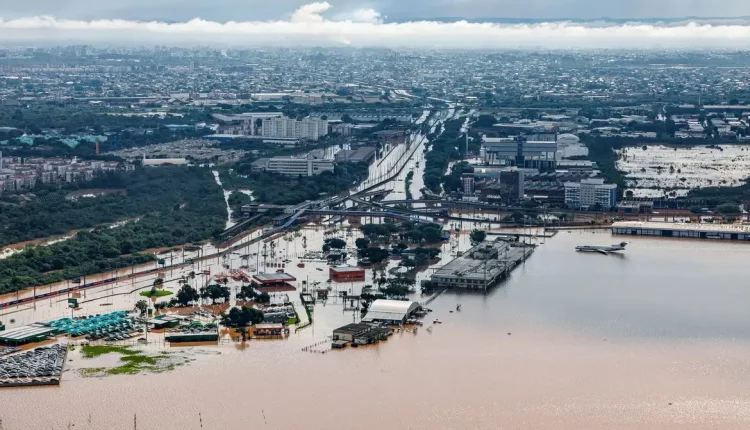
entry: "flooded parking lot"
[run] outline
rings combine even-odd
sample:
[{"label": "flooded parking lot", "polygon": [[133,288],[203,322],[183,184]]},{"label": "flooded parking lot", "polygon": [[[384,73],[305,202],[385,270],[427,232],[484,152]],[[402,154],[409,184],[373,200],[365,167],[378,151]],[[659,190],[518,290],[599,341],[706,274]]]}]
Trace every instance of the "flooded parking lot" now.
[{"label": "flooded parking lot", "polygon": [[628,185],[636,197],[662,197],[666,194],[672,196],[685,196],[690,189],[705,187],[733,187],[743,184],[750,169],[750,148],[743,145],[726,145],[683,147],[671,147],[660,145],[648,145],[645,150],[641,147],[627,147],[618,151],[619,159],[616,165],[618,169],[626,173]]}]

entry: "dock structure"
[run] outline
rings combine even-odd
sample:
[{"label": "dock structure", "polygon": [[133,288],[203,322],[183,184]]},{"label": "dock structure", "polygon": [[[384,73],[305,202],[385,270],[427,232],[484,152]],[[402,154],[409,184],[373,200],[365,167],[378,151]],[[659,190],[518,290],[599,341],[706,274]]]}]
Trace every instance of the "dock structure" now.
[{"label": "dock structure", "polygon": [[750,226],[746,225],[732,224],[709,224],[687,223],[659,222],[624,221],[626,222],[616,222],[611,226],[613,235],[647,236],[656,237],[685,238],[723,240],[750,242]]},{"label": "dock structure", "polygon": [[479,244],[439,269],[432,275],[430,280],[439,288],[457,288],[486,290],[508,274],[517,266],[528,258],[533,253],[534,245],[496,240],[496,241]]}]

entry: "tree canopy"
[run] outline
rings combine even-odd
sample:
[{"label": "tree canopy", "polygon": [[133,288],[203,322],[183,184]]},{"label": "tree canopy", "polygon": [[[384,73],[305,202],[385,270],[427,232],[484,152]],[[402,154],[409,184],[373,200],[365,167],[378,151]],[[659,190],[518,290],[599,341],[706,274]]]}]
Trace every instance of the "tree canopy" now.
[{"label": "tree canopy", "polygon": [[250,307],[244,306],[240,308],[235,307],[229,310],[229,312],[221,315],[221,324],[227,327],[239,328],[240,327],[245,327],[252,324],[257,324],[263,322],[264,318],[263,312],[257,309]]},{"label": "tree canopy", "polygon": [[[37,218],[24,207],[12,209],[28,216],[23,220],[5,218],[5,224],[0,223],[4,232],[26,225],[38,235],[50,222],[69,227],[106,218],[95,214],[100,211],[110,212],[107,219],[122,219],[123,215],[137,216],[134,220],[115,228],[101,227],[79,232],[72,238],[46,246],[29,246],[22,251],[0,261],[0,293],[5,293],[36,285],[43,285],[152,261],[155,257],[150,254],[139,254],[140,251],[204,240],[222,231],[227,214],[220,188],[207,169],[166,166],[158,169],[140,169],[133,173],[114,175],[111,180],[136,181],[132,189],[139,203],[119,202],[131,209],[121,210],[112,202],[86,204],[85,209],[67,206],[60,211],[35,206],[43,218]],[[89,221],[77,220],[59,221],[67,217],[79,217]],[[152,194],[155,198],[147,198],[144,194]],[[130,175],[145,179],[132,179]],[[0,204],[4,211],[8,205]],[[46,219],[49,223],[39,221]]]}]

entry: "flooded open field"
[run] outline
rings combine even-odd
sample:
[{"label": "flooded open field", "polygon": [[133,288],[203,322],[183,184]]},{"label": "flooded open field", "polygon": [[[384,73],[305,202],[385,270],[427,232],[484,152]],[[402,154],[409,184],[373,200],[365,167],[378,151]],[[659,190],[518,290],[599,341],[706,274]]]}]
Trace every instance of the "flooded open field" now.
[{"label": "flooded open field", "polygon": [[683,147],[678,148],[659,145],[648,145],[644,151],[641,147],[626,147],[619,151],[620,158],[616,164],[618,169],[625,172],[628,185],[636,197],[662,197],[666,194],[673,196],[685,196],[690,189],[705,187],[734,187],[743,184],[750,168],[750,147],[742,145],[726,145]]},{"label": "flooded open field", "polygon": [[[131,429],[135,427],[150,429],[328,428],[481,429],[514,428],[625,429],[750,428],[750,333],[750,290],[744,281],[750,246],[732,243],[634,238],[624,255],[580,254],[572,249],[579,244],[609,244],[618,241],[607,232],[577,231],[560,233],[552,239],[537,239],[537,252],[504,283],[486,294],[446,292],[430,303],[429,322],[415,331],[400,331],[385,342],[364,348],[330,351],[327,340],[334,328],[359,319],[359,314],[345,310],[340,298],[316,303],[312,325],[285,339],[174,348],[194,360],[169,372],[134,376],[82,377],[75,369],[80,365],[75,353],[59,387],[0,390],[2,429]],[[274,259],[255,256],[259,270],[287,259],[286,270],[309,283],[327,283],[327,264],[306,259],[304,269],[296,266],[307,250],[319,250],[326,233],[344,238],[352,246],[357,234],[322,226],[301,230],[299,236],[277,240]],[[468,229],[442,246],[441,266],[458,250],[468,249]],[[46,301],[14,315],[28,320],[56,312],[55,302]],[[101,298],[113,308],[129,307],[136,296]],[[364,283],[332,284],[334,289],[356,292]],[[94,301],[83,305],[82,313],[101,306]],[[106,287],[86,294],[107,296]],[[250,254],[262,249],[263,243],[250,246]],[[427,330],[433,317],[444,321]],[[240,256],[233,256],[227,264],[240,264]]]}]

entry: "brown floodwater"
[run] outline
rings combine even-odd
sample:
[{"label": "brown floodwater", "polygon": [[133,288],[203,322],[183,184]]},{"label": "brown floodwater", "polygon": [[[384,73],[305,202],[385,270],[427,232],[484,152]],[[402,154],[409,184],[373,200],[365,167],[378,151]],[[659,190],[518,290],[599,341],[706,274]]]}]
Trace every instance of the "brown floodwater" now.
[{"label": "brown floodwater", "polygon": [[[445,292],[428,306],[434,310],[416,332],[400,331],[387,341],[371,347],[331,351],[326,344],[333,328],[359,319],[334,299],[316,305],[313,325],[283,340],[266,340],[179,349],[196,360],[169,373],[84,379],[74,369],[66,372],[60,387],[0,390],[1,429],[133,429],[152,429],[239,429],[243,428],[306,429],[451,429],[460,428],[669,429],[750,428],[750,289],[744,281],[750,246],[717,242],[634,238],[624,256],[574,253],[573,247],[582,244],[609,244],[621,240],[605,232],[578,231],[543,240],[534,255],[505,282],[487,294]],[[286,267],[299,278],[326,281],[325,262],[308,262],[303,270],[294,264],[305,251],[300,242],[306,236],[308,249],[319,249],[322,233],[304,229],[301,237],[278,241],[277,251],[294,262]],[[468,246],[465,235],[443,246],[445,261],[456,247],[462,250]],[[335,286],[356,291],[364,282]],[[102,298],[118,308],[127,306],[113,298]],[[339,233],[350,243],[357,237]],[[81,366],[74,355],[71,369]],[[461,303],[461,312],[449,312]],[[444,323],[432,325],[434,317]]]}]

